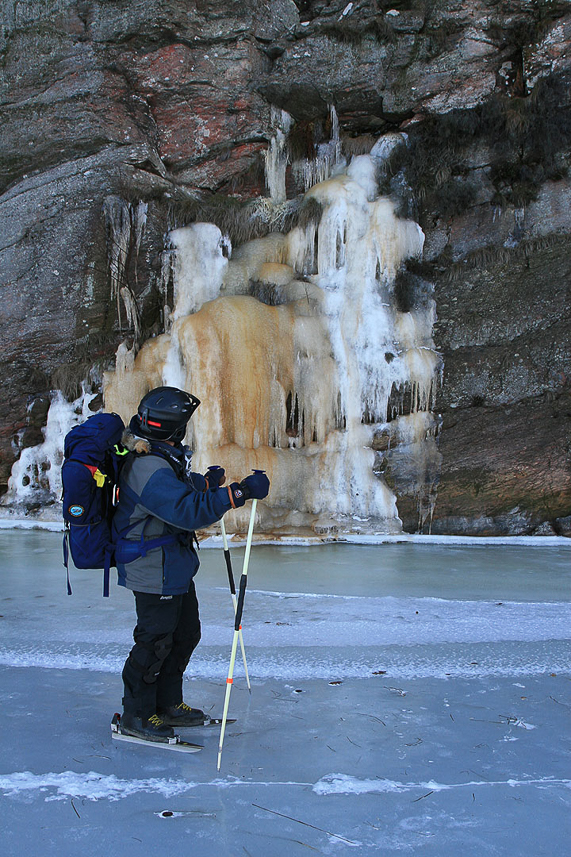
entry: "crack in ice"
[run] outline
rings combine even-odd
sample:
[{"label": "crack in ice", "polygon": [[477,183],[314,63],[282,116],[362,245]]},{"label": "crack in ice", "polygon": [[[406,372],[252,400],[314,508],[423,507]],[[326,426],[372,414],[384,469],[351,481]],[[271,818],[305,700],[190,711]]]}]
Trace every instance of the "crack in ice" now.
[{"label": "crack in ice", "polygon": [[198,782],[158,778],[136,779],[121,779],[113,775],[104,775],[97,772],[79,773],[72,771],[57,773],[34,774],[28,771],[0,775],[0,789],[5,796],[13,797],[25,792],[54,790],[45,797],[45,801],[63,800],[69,798],[81,798],[94,801],[105,799],[117,801],[142,792],[159,794],[166,798],[174,797],[199,788],[227,789],[231,788],[290,787],[310,789],[318,796],[346,794],[377,794],[412,792],[420,790],[438,792],[464,788],[499,787],[507,786],[511,788],[530,786],[543,788],[560,787],[571,788],[571,780],[550,778],[509,779],[502,781],[473,781],[457,783],[441,783],[433,781],[404,783],[385,779],[361,779],[348,775],[337,773],[326,775],[315,783],[290,781],[282,782],[251,781],[235,778],[216,779],[209,782]]}]

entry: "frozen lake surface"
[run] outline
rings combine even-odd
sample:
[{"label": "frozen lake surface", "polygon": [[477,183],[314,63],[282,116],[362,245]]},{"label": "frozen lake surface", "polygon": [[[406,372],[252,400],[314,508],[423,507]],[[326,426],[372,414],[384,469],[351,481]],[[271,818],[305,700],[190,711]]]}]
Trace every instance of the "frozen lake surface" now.
[{"label": "frozen lake surface", "polygon": [[[3,530],[0,534],[0,689],[3,718],[0,772],[0,853],[6,857],[29,855],[150,857],[188,853],[196,857],[292,857],[312,853],[331,855],[418,853],[432,857],[499,855],[527,857],[568,853],[571,832],[569,751],[571,700],[570,649],[571,543],[567,546],[449,546],[442,544],[326,545],[319,547],[254,546],[242,625],[253,691],[248,693],[238,657],[229,713],[238,720],[227,728],[221,771],[216,772],[218,729],[189,729],[184,736],[205,746],[200,754],[186,755],[111,741],[109,721],[122,702],[121,668],[131,645],[134,614],[132,594],[113,585],[110,599],[101,598],[101,573],[72,571],[73,597],[66,596],[59,533]],[[190,664],[185,685],[186,701],[217,715],[221,714],[233,631],[233,616],[222,552],[203,549],[197,581],[204,637]],[[239,577],[243,550],[234,548],[235,576]]]}]

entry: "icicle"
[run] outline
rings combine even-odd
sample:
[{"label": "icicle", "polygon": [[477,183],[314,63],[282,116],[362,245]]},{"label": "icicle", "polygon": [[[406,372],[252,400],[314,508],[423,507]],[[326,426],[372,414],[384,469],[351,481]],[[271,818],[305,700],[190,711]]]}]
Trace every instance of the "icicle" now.
[{"label": "icicle", "polygon": [[117,197],[107,197],[104,203],[104,213],[108,236],[108,249],[111,289],[111,298],[116,301],[119,330],[121,327],[120,292],[124,277],[131,237],[131,217],[130,206],[123,200]]},{"label": "icicle", "polygon": [[139,316],[135,298],[130,288],[126,286],[121,288],[120,293],[124,303],[126,312],[128,325],[133,328],[134,334],[134,338],[135,344],[139,342],[140,333]]},{"label": "icicle", "polygon": [[162,372],[162,381],[164,385],[176,387],[180,389],[186,389],[187,383],[184,361],[179,339],[179,325],[175,323],[171,331],[170,345],[165,363]]},{"label": "icicle", "polygon": [[196,223],[190,226],[178,229],[170,233],[170,239],[176,251],[173,270],[174,286],[174,302],[173,321],[200,309],[203,304],[218,297],[231,251],[230,239],[223,235],[218,227],[209,223]]},{"label": "icicle", "polygon": [[287,235],[287,263],[297,271],[303,275],[309,275],[317,272],[317,254],[316,249],[317,227],[317,223],[311,223],[304,229],[296,227]]},{"label": "icicle", "polygon": [[146,227],[147,220],[148,204],[140,201],[132,210],[132,217],[133,227],[135,234],[135,250],[137,257],[139,253],[142,240]]},{"label": "icicle", "polygon": [[161,269],[158,287],[162,298],[163,308],[163,328],[165,332],[169,332],[172,322],[172,308],[169,304],[169,289],[171,286],[173,278],[174,258],[177,252],[170,249],[164,251],[161,255]]},{"label": "icicle", "polygon": [[326,180],[336,172],[344,167],[345,162],[342,156],[338,117],[334,106],[330,106],[331,136],[329,141],[318,145],[314,159],[302,159],[294,163],[292,167],[296,179],[303,182],[306,191],[315,185]]},{"label": "icicle", "polygon": [[[138,256],[146,225],[148,204],[140,202],[134,207],[118,197],[107,197],[104,203],[104,213],[107,231],[109,264],[111,288],[111,298],[116,301],[118,325],[122,330],[121,313],[121,297],[124,303],[129,326],[133,327],[135,340],[139,338],[139,321],[135,298],[125,281],[126,271],[130,250],[133,244],[136,258]],[[137,267],[135,263],[135,279],[137,275]]]},{"label": "icicle", "polygon": [[266,183],[272,202],[277,204],[285,202],[287,198],[286,189],[286,170],[288,162],[287,145],[287,135],[293,123],[293,119],[286,111],[278,109],[272,106],[271,110],[272,124],[275,130],[275,134],[271,139],[270,144],[265,153],[265,163]]}]

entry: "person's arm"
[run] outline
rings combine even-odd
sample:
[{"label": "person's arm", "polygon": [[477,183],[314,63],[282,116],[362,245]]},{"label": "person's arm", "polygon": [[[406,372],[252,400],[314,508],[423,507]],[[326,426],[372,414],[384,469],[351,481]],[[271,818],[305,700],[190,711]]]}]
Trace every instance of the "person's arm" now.
[{"label": "person's arm", "polygon": [[[138,469],[136,482],[140,485],[139,504],[150,514],[166,523],[178,528],[190,531],[206,527],[219,520],[229,509],[243,506],[247,500],[252,498],[261,499],[267,496],[269,489],[269,480],[263,472],[256,472],[248,476],[240,483],[234,482],[227,486],[223,486],[200,492],[190,484],[180,481],[168,463],[150,457],[142,460]],[[131,488],[136,490],[135,484]]]},{"label": "person's arm", "polygon": [[198,490],[190,485],[179,480],[170,466],[166,466],[157,468],[147,481],[140,495],[140,504],[152,515],[175,527],[190,531],[206,527],[217,521],[232,507],[233,503],[228,488],[223,488],[213,491]]}]

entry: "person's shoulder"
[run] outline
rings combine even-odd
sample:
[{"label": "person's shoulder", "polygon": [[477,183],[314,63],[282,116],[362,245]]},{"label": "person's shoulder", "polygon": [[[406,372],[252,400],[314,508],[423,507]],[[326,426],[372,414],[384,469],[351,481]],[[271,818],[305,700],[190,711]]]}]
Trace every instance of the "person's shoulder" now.
[{"label": "person's shoulder", "polygon": [[126,475],[128,483],[136,490],[142,489],[147,482],[157,473],[161,471],[166,472],[172,472],[172,469],[168,462],[161,457],[150,453],[134,456],[128,468]]}]

